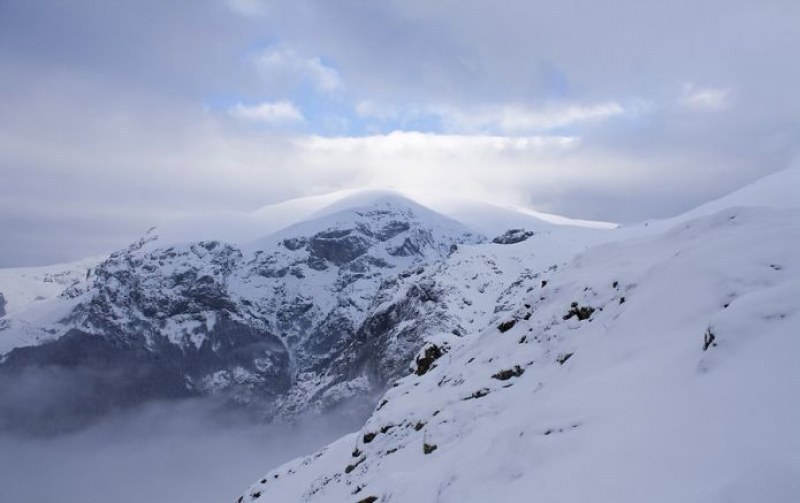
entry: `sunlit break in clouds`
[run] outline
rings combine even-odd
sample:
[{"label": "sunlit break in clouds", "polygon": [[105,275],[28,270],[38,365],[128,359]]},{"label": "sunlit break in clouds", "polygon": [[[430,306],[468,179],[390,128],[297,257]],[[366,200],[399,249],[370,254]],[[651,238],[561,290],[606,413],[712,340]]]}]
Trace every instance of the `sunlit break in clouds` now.
[{"label": "sunlit break in clouds", "polygon": [[796,162],[800,129],[800,66],[793,64],[800,41],[800,4],[794,1],[734,2],[719,0],[664,2],[428,2],[418,1],[358,2],[235,0],[109,2],[6,1],[0,7],[0,221],[0,264],[8,266],[51,263],[111,252],[160,222],[211,211],[249,212],[284,199],[361,187],[389,187],[430,194],[446,184],[450,195],[488,199],[586,219],[626,222],[669,216]]}]

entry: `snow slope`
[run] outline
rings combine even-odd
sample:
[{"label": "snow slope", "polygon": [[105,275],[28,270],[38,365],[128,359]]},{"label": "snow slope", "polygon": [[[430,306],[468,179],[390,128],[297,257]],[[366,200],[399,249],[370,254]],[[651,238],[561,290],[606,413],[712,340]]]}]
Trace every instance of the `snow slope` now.
[{"label": "snow slope", "polygon": [[0,356],[16,347],[42,343],[53,339],[55,334],[48,328],[68,314],[70,309],[77,303],[71,296],[62,296],[66,290],[72,288],[77,290],[76,286],[87,281],[87,277],[92,269],[103,261],[98,258],[91,258],[71,263],[37,267],[9,268],[0,268]]},{"label": "snow slope", "polygon": [[[565,266],[531,272],[522,289],[510,292],[497,314],[469,335],[439,334],[421,351],[411,373],[388,390],[363,428],[314,454],[279,467],[251,486],[238,501],[447,502],[519,501],[576,502],[702,502],[765,501],[784,503],[800,501],[800,403],[796,398],[800,344],[800,218],[795,190],[785,190],[790,170],[675,220],[666,231],[651,225],[621,233],[632,238],[591,247]],[[453,268],[448,271],[468,285],[477,284]]]},{"label": "snow slope", "polygon": [[5,299],[5,313],[9,315],[23,310],[33,303],[47,300],[57,297],[70,285],[85,278],[88,271],[103,260],[99,258],[91,258],[71,263],[37,267],[7,268],[0,268],[0,293]]}]

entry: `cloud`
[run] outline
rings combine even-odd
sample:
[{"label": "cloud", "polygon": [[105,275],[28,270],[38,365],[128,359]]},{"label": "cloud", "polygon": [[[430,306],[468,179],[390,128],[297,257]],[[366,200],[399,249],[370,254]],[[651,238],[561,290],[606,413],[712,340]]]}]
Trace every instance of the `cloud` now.
[{"label": "cloud", "polygon": [[319,57],[302,57],[292,49],[282,46],[273,46],[260,51],[253,57],[253,61],[259,73],[267,82],[276,81],[292,84],[307,82],[319,91],[328,93],[338,91],[345,87],[337,71],[333,68],[323,63]]},{"label": "cloud", "polygon": [[730,93],[728,89],[705,87],[699,87],[690,83],[685,83],[683,87],[682,95],[679,101],[682,105],[691,109],[697,110],[720,111],[729,108],[729,97]]},{"label": "cloud", "polygon": [[302,122],[304,119],[303,115],[290,101],[279,101],[277,102],[266,102],[248,106],[241,103],[238,103],[228,109],[228,114],[237,119],[268,124],[277,124],[297,122]]},{"label": "cloud", "polygon": [[508,134],[514,134],[546,131],[605,120],[625,113],[623,107],[614,101],[589,106],[573,105],[559,105],[537,109],[529,106],[509,105],[469,109],[445,108],[438,111],[447,130],[462,131],[496,131]]},{"label": "cloud", "polygon": [[[460,194],[512,200],[575,217],[630,221],[673,214],[789,164],[800,155],[799,65],[791,65],[799,38],[800,3],[792,0],[737,2],[722,0],[584,3],[514,0],[490,7],[482,1],[428,2],[422,0],[262,2],[251,0],[106,2],[5,2],[0,12],[0,125],[0,265],[31,264],[81,258],[119,248],[160,220],[209,211],[247,211],[281,199],[364,185],[403,185],[424,190],[444,186]],[[294,117],[291,111],[259,106],[292,103],[305,121],[285,120],[262,128],[255,117]],[[238,103],[246,121],[230,120],[229,105]]]},{"label": "cloud", "polygon": [[150,403],[112,415],[91,427],[75,433],[46,437],[36,437],[0,432],[0,480],[4,501],[58,501],[62,503],[137,503],[145,501],[207,502],[232,501],[250,484],[269,470],[299,456],[305,455],[356,429],[363,423],[365,414],[342,410],[290,424],[265,424],[232,407],[208,399]]},{"label": "cloud", "polygon": [[245,16],[255,17],[265,14],[267,10],[266,6],[262,0],[226,0],[227,5],[235,12]]},{"label": "cloud", "polygon": [[568,127],[599,122],[628,113],[618,102],[609,102],[590,105],[564,104],[554,104],[538,107],[516,104],[462,107],[434,104],[421,105],[417,104],[382,104],[372,101],[362,101],[356,104],[355,111],[360,117],[405,123],[424,117],[435,118],[444,131],[456,133],[505,134],[515,135],[546,132]]}]

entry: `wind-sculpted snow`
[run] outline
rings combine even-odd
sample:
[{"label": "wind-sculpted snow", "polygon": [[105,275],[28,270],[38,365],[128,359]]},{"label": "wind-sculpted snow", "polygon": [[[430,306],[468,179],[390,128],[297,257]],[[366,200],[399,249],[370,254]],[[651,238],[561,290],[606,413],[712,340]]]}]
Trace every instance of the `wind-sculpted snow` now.
[{"label": "wind-sculpted snow", "polygon": [[[735,208],[683,222],[664,233],[593,247],[565,265],[522,271],[520,284],[501,296],[511,309],[501,308],[489,322],[464,335],[447,331],[430,337],[406,373],[385,393],[362,429],[315,453],[269,472],[239,497],[238,502],[449,502],[528,501],[688,502],[761,501],[788,503],[800,499],[800,437],[796,433],[800,410],[795,394],[800,346],[800,209]],[[416,295],[447,299],[441,276],[421,272]],[[467,310],[479,299],[459,294],[483,285],[479,274],[464,281],[458,296]],[[400,304],[388,300],[381,311],[389,324]],[[447,273],[459,275],[453,256]],[[460,310],[451,305],[443,310],[453,316]]]}]

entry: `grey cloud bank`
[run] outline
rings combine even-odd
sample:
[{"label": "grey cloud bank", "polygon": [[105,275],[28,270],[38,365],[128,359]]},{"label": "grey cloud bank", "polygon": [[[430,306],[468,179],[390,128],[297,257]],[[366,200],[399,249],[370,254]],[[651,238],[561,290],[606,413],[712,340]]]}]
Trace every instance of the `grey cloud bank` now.
[{"label": "grey cloud bank", "polygon": [[[427,192],[447,181],[455,193],[529,205],[573,217],[628,221],[671,215],[795,162],[800,142],[800,67],[793,63],[800,40],[800,4],[793,1],[735,2],[451,2],[202,1],[198,2],[4,2],[0,11],[0,266],[43,264],[105,253],[122,246],[161,220],[210,211],[249,211],[281,199],[358,186],[390,186]],[[276,110],[292,120],[258,122]],[[231,110],[262,110],[263,114],[231,114]]]}]

